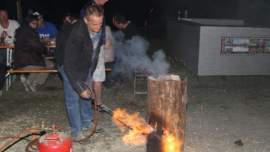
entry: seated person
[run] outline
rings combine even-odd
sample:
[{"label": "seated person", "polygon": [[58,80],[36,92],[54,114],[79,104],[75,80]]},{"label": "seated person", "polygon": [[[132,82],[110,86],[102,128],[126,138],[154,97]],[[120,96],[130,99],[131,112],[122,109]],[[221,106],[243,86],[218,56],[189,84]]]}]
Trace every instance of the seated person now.
[{"label": "seated person", "polygon": [[[20,26],[19,25],[17,21],[9,19],[8,13],[7,10],[3,9],[0,9],[0,45],[5,44],[9,44],[13,45],[14,43],[14,37],[16,29]],[[6,64],[6,51],[4,49],[0,49],[0,64]]]},{"label": "seated person", "polygon": [[35,12],[32,14],[38,17],[38,26],[37,31],[39,35],[40,39],[44,40],[46,40],[44,41],[53,39],[55,40],[58,31],[55,25],[52,23],[44,20],[43,16],[38,12]]},{"label": "seated person", "polygon": [[12,44],[14,43],[14,40],[15,30],[20,26],[18,22],[14,20],[9,19],[7,11],[3,9],[0,9],[0,35],[1,39],[3,37],[5,43]]},{"label": "seated person", "polygon": [[[52,23],[44,20],[43,16],[38,12],[35,12],[32,14],[38,17],[38,26],[37,31],[41,40],[42,43],[46,46],[54,46],[56,41],[56,38],[58,31],[55,25]],[[48,56],[52,56],[54,53],[55,49],[53,48],[47,48],[47,54]]]},{"label": "seated person", "polygon": [[[16,41],[15,40],[14,62],[14,66],[20,68],[37,68],[44,67],[46,66],[45,61],[43,56],[46,52],[46,48],[44,46],[41,42],[37,33],[36,30],[38,26],[38,17],[33,15],[29,15],[26,19],[24,24],[19,28],[16,31],[15,37]],[[47,78],[48,74],[46,73],[32,73],[27,76],[21,75],[21,77],[20,77],[26,91],[30,91],[35,92],[36,90],[36,86],[44,84]]]}]

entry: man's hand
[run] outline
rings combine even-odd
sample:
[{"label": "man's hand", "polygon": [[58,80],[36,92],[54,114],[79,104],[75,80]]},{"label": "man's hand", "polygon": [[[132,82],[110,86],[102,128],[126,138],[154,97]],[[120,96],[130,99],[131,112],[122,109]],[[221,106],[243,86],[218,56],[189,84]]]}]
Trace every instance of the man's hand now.
[{"label": "man's hand", "polygon": [[2,32],[0,37],[6,38],[8,35],[9,34],[5,31]]},{"label": "man's hand", "polygon": [[88,89],[85,90],[79,95],[83,98],[88,99],[92,98],[93,100],[95,97],[94,93],[90,90]]}]

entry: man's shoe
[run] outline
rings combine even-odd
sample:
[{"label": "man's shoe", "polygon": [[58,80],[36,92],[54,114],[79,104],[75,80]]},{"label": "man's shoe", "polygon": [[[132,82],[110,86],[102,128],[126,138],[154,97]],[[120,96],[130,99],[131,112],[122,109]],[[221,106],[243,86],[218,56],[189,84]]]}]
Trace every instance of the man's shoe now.
[{"label": "man's shoe", "polygon": [[82,142],[80,141],[85,140],[90,137],[91,133],[91,128],[82,128],[81,131],[76,135],[78,136],[72,137],[72,140],[75,142]]},{"label": "man's shoe", "polygon": [[[81,132],[82,132],[85,137],[91,136],[90,135],[93,128],[82,128]],[[96,125],[95,133],[103,133],[104,131],[104,129],[97,126]],[[93,123],[92,125],[94,125]]]},{"label": "man's shoe", "polygon": [[72,137],[72,139],[74,142],[78,142],[86,138],[86,137],[82,131],[80,131],[77,135]]}]

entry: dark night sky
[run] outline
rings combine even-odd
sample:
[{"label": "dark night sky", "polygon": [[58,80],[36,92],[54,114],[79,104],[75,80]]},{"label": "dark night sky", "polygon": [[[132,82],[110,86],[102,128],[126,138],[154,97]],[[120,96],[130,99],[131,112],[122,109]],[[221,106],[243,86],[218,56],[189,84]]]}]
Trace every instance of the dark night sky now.
[{"label": "dark night sky", "polygon": [[[110,23],[111,16],[113,12],[121,12],[127,16],[137,24],[142,25],[144,20],[147,18],[151,18],[155,20],[159,20],[163,17],[175,16],[179,8],[183,13],[186,8],[189,12],[189,17],[208,18],[244,18],[245,20],[249,20],[255,24],[257,23],[264,24],[270,24],[270,0],[110,0],[105,6],[105,12],[107,23]],[[80,9],[88,0],[22,0],[22,4],[24,12],[31,8],[35,10],[39,10],[47,19],[55,23],[61,23],[61,17],[67,12],[78,13]],[[7,7],[12,17],[16,15],[15,0],[1,0],[0,7]],[[154,7],[154,11],[149,15],[149,10]]]},{"label": "dark night sky", "polygon": [[[22,0],[22,6],[24,14],[25,15],[28,9],[30,9],[37,10],[43,14],[45,18],[54,22],[57,23],[61,22],[61,18],[65,13],[70,12],[77,14],[79,13],[79,11],[83,5],[88,1],[86,0]],[[142,22],[147,11],[150,9],[151,5],[151,1],[138,0],[134,1],[130,0],[110,0],[105,6],[106,19],[108,20],[110,19],[113,12],[120,12],[124,14],[136,22],[140,23]],[[8,8],[10,16],[12,16],[12,17],[16,16],[15,7],[15,1],[17,0],[0,0],[1,2],[1,7]]]}]

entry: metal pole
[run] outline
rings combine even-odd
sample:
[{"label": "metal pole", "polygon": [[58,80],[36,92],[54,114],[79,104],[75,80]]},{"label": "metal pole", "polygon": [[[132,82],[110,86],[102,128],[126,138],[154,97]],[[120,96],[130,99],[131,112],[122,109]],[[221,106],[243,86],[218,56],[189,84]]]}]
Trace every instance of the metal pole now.
[{"label": "metal pole", "polygon": [[22,17],[22,9],[21,0],[16,0],[17,16],[17,20],[20,22],[22,22],[23,18]]}]

